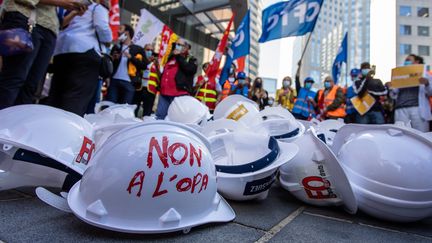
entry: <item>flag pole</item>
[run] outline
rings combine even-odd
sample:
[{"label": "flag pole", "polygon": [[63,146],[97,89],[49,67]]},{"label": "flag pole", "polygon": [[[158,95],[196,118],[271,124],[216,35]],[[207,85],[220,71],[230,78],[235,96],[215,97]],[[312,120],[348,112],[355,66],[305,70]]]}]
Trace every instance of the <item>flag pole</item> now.
[{"label": "flag pole", "polygon": [[348,50],[350,50],[349,45],[349,39],[348,30],[347,33],[347,48],[346,53],[347,53],[345,65],[345,71],[346,69],[345,78],[346,78],[345,81],[346,85],[345,86],[347,89],[348,85],[348,77],[349,73],[348,75],[349,67],[348,69],[349,59],[349,55],[350,51]]}]

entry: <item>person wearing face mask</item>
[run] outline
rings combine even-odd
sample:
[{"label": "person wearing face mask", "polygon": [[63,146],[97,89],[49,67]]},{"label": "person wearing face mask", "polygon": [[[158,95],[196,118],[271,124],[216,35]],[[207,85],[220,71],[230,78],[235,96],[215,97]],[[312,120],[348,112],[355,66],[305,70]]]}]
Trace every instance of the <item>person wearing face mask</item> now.
[{"label": "person wearing face mask", "polygon": [[291,88],[291,81],[292,81],[291,77],[287,76],[283,80],[281,89],[277,90],[276,95],[276,103],[289,110],[291,112],[294,106],[295,99],[297,95],[295,90]]},{"label": "person wearing face mask", "polygon": [[366,96],[371,96],[374,101],[367,112],[362,115],[359,112],[356,117],[356,123],[365,124],[385,124],[384,113],[383,115],[384,110],[380,101],[382,97],[387,95],[387,89],[383,84],[381,80],[373,78],[375,72],[371,69],[371,65],[366,62],[361,64],[361,72],[360,79],[354,82],[353,88],[357,96],[362,100],[366,100]]},{"label": "person wearing face mask", "polygon": [[218,90],[220,91],[221,89],[219,83],[214,79],[210,80],[206,74],[206,72],[209,66],[209,62],[205,63],[204,63],[202,68],[204,72],[204,74],[199,76],[197,79],[194,90],[196,90],[196,93],[195,97],[206,105],[209,109],[212,114],[216,106],[218,94]]},{"label": "person wearing face mask", "polygon": [[263,82],[261,78],[257,77],[253,83],[249,96],[250,99],[256,102],[261,110],[265,108],[268,104],[268,93],[263,87]]},{"label": "person wearing face mask", "polygon": [[183,39],[179,39],[173,46],[171,54],[165,66],[161,77],[160,88],[160,93],[156,115],[158,120],[164,119],[167,115],[168,109],[175,97],[187,95],[192,95],[193,91],[193,80],[198,68],[196,59],[189,52],[191,46]]},{"label": "person wearing face mask", "polygon": [[243,72],[239,72],[237,76],[237,80],[236,84],[232,84],[231,87],[230,95],[235,94],[243,95],[244,97],[248,98],[249,96],[249,89],[246,84],[246,74]]},{"label": "person wearing face mask", "polygon": [[146,57],[145,52],[143,48],[132,43],[132,38],[134,34],[134,31],[132,27],[128,25],[120,25],[119,30],[119,35],[118,39],[119,43],[112,48],[111,55],[113,58],[114,71],[108,89],[107,100],[119,104],[132,104],[135,92],[135,86],[141,84],[144,70],[146,69],[149,62]]},{"label": "person wearing face mask", "polygon": [[330,77],[326,77],[324,81],[324,89],[319,90],[318,94],[315,99],[313,103],[315,107],[319,110],[320,118],[323,119],[337,119],[342,118],[342,119],[346,116],[345,107],[345,96],[343,90],[339,86],[335,85],[334,80]]},{"label": "person wearing face mask", "polygon": [[[420,86],[415,87],[395,89],[391,90],[391,95],[395,102],[395,121],[401,121],[405,123],[410,123],[413,128],[423,132],[429,132],[429,123],[432,119],[431,108],[428,100],[432,95],[432,85],[429,84],[432,80],[432,77],[428,75],[426,78],[423,77],[419,79]],[[411,54],[406,57],[404,66],[419,64],[424,64],[423,58],[413,54]]]},{"label": "person wearing face mask", "polygon": [[355,68],[350,71],[350,75],[352,83],[352,85],[347,88],[346,91],[346,112],[345,123],[355,123],[357,114],[358,113],[354,107],[350,99],[356,96],[356,94],[354,91],[353,84],[358,80],[361,73],[361,69]]},{"label": "person wearing face mask", "polygon": [[218,98],[219,102],[221,101],[230,95],[231,91],[231,88],[234,84],[235,86],[237,85],[236,76],[236,68],[235,64],[231,64],[231,69],[230,67],[229,75],[228,79],[224,81],[220,80],[220,81],[224,83],[221,83],[222,88],[222,92],[221,92],[219,97]]},{"label": "person wearing face mask", "polygon": [[76,16],[69,22],[68,27],[61,31],[58,37],[56,47],[54,52],[53,73],[47,104],[54,107],[58,108],[83,116],[94,101],[92,101],[98,91],[99,81],[99,70],[101,63],[101,51],[99,41],[104,44],[112,42],[112,33],[109,24],[109,11],[107,7],[101,4],[93,3],[88,7],[88,10],[80,16]]},{"label": "person wearing face mask", "polygon": [[142,82],[135,86],[136,89],[134,97],[134,101],[133,103],[137,105],[137,109],[135,111],[136,116],[138,116],[138,112],[142,103],[143,112],[143,116],[151,116],[157,91],[160,77],[159,64],[157,58],[155,57],[153,45],[151,44],[146,44],[144,47],[145,55],[146,59],[150,62],[147,66],[146,70],[144,70]]},{"label": "person wearing face mask", "polygon": [[314,105],[314,100],[317,94],[312,88],[314,83],[313,78],[307,77],[304,81],[304,87],[301,87],[299,79],[299,72],[297,72],[296,79],[296,89],[298,95],[293,107],[292,112],[296,119],[305,120],[311,119],[316,116]]}]

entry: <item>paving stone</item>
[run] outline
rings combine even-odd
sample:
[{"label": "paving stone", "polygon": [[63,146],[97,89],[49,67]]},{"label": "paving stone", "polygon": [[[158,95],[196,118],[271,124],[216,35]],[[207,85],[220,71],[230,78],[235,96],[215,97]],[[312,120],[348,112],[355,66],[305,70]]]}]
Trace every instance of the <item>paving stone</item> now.
[{"label": "paving stone", "polygon": [[356,242],[405,242],[431,242],[432,238],[426,238],[411,234],[391,231],[379,229],[352,223],[343,222],[305,214],[301,214],[274,236],[270,241],[274,243],[281,242],[305,242],[309,243],[318,242],[347,242],[351,243]]},{"label": "paving stone", "polygon": [[253,201],[239,202],[229,201],[229,203],[234,209],[237,215],[235,222],[260,229],[268,230],[285,218],[301,206],[302,204],[281,187],[274,185],[269,192],[268,198],[262,201]]}]

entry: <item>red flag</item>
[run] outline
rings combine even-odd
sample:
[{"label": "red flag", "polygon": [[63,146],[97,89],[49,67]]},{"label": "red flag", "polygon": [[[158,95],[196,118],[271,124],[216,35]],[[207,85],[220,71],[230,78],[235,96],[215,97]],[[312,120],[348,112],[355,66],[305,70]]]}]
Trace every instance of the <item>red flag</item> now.
[{"label": "red flag", "polygon": [[165,65],[172,50],[172,43],[176,42],[177,41],[179,37],[166,25],[164,25],[161,36],[162,38],[160,45],[159,52],[159,63],[162,68]]},{"label": "red flag", "polygon": [[219,71],[219,67],[220,65],[221,59],[225,51],[228,41],[228,39],[232,23],[234,18],[234,14],[233,14],[221,40],[218,45],[217,49],[212,59],[206,72],[206,74],[210,80],[215,79]]},{"label": "red flag", "polygon": [[110,0],[111,2],[111,8],[109,14],[109,21],[110,27],[112,31],[113,36],[113,40],[117,40],[118,36],[118,31],[120,24],[120,15],[119,0]]},{"label": "red flag", "polygon": [[246,56],[242,56],[244,57],[241,57],[236,60],[237,62],[237,72],[244,72],[245,68],[245,64]]}]

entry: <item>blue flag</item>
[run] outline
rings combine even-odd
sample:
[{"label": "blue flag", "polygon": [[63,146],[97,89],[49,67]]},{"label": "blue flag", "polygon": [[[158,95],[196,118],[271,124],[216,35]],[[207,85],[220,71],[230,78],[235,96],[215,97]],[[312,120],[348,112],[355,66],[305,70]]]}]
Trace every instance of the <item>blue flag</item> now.
[{"label": "blue flag", "polygon": [[348,36],[347,33],[346,33],[340,47],[339,48],[338,52],[333,64],[332,70],[332,74],[335,84],[337,84],[339,79],[341,69],[342,65],[343,62],[347,63],[347,57],[348,53],[347,46],[347,40]]},{"label": "blue flag", "polygon": [[228,51],[226,61],[221,74],[219,82],[222,86],[229,76],[229,72],[232,62],[237,59],[250,53],[250,11],[248,10],[246,14],[241,23],[237,29],[235,37]]},{"label": "blue flag", "polygon": [[262,16],[263,29],[262,34],[259,40],[260,43],[291,36],[302,36],[309,32],[313,31],[315,24],[320,12],[323,0],[290,0],[292,1],[276,3],[270,6],[263,11]]}]

